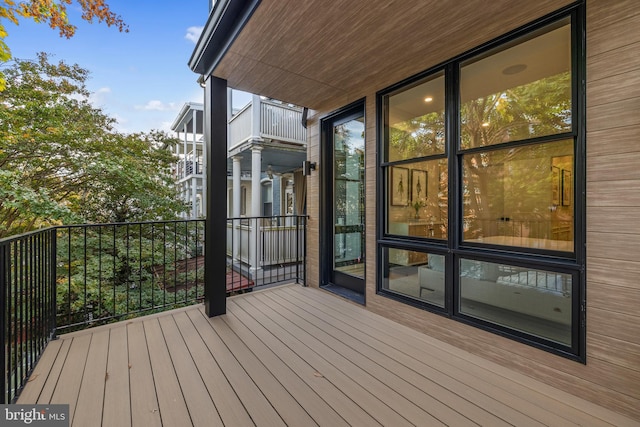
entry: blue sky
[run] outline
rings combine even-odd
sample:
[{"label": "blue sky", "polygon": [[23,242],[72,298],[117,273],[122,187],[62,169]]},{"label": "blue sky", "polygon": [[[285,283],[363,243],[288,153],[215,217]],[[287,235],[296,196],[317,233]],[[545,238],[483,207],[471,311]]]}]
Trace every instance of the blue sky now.
[{"label": "blue sky", "polygon": [[[52,54],[51,61],[63,60],[69,63],[76,63],[91,72],[87,85],[92,94],[91,100],[93,104],[118,121],[117,130],[124,132],[136,132],[157,129],[168,131],[179,110],[186,101],[202,102],[204,93],[196,81],[198,76],[191,71],[187,64],[201,30],[208,16],[208,0],[155,1],[149,0],[107,0],[111,10],[120,15],[129,26],[129,33],[120,33],[115,29],[96,22],[90,24],[80,19],[80,9],[75,3],[68,8],[69,18],[78,28],[74,37],[67,40],[46,25],[23,20],[18,27],[6,22],[8,34],[6,41],[16,59],[35,59],[37,51]],[[241,96],[233,101],[243,102]]]}]

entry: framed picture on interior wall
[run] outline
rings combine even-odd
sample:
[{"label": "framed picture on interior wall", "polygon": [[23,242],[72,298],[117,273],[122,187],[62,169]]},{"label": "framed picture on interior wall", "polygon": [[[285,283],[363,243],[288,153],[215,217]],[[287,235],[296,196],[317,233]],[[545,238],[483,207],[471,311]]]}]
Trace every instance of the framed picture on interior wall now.
[{"label": "framed picture on interior wall", "polygon": [[416,169],[412,169],[411,172],[411,199],[413,203],[420,201],[425,201],[427,196],[427,183],[428,176],[427,171]]},{"label": "framed picture on interior wall", "polygon": [[407,206],[408,204],[409,191],[410,187],[409,176],[409,169],[398,167],[390,167],[391,171],[390,187],[389,191],[390,193],[391,205],[396,206]]},{"label": "framed picture on interior wall", "polygon": [[562,206],[570,206],[572,197],[572,174],[570,170],[562,169]]},{"label": "framed picture on interior wall", "polygon": [[561,171],[557,166],[552,166],[552,173],[551,180],[552,178],[551,186],[552,200],[552,204],[558,206],[561,202]]}]

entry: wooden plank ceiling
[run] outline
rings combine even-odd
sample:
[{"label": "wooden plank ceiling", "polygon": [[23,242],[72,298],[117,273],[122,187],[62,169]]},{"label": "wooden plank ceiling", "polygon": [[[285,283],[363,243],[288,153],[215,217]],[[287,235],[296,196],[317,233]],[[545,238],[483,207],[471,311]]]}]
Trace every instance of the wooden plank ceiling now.
[{"label": "wooden plank ceiling", "polygon": [[367,0],[263,0],[214,72],[215,76],[227,79],[229,86],[315,109],[334,108],[371,92],[379,90],[458,55],[573,2],[569,0],[494,0],[490,2],[479,0],[457,1],[427,0],[401,0],[397,1]]}]

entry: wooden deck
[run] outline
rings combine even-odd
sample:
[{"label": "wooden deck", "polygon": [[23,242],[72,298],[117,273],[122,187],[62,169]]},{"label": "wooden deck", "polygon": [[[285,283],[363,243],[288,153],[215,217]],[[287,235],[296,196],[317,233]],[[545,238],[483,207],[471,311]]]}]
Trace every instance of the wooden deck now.
[{"label": "wooden deck", "polygon": [[69,403],[73,426],[274,426],[441,426],[507,426],[636,426],[640,423],[543,384],[393,322],[318,289],[289,285],[229,298],[227,315],[208,319],[200,305],[65,335],[50,343],[17,403]]}]

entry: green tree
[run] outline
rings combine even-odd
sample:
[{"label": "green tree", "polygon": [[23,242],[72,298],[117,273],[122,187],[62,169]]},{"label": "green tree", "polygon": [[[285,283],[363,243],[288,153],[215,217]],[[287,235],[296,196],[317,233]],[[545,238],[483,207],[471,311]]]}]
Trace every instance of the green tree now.
[{"label": "green tree", "polygon": [[3,66],[8,79],[6,90],[0,93],[0,237],[27,231],[43,226],[75,222],[137,221],[162,218],[172,219],[185,209],[171,183],[170,166],[174,159],[162,146],[178,142],[161,132],[127,135],[116,132],[113,128],[114,120],[90,104],[85,84],[89,72],[77,65],[69,65],[62,61],[56,64],[50,63],[46,54],[39,54],[37,61],[16,60]]},{"label": "green tree", "polygon": [[[28,231],[44,226],[77,223],[126,223],[118,225],[61,228],[58,232],[58,313],[60,325],[100,318],[116,319],[138,310],[153,310],[167,303],[183,303],[202,294],[201,278],[192,278],[194,271],[185,269],[186,260],[196,255],[201,244],[202,226],[184,223],[146,224],[139,221],[173,220],[186,209],[175,189],[171,171],[175,158],[166,147],[179,141],[160,131],[135,134],[122,134],[113,130],[114,120],[89,103],[85,82],[89,75],[87,70],[64,62],[52,63],[45,53],[35,61],[16,60],[4,65],[4,72],[9,77],[6,90],[0,93],[0,237]],[[171,289],[168,295],[162,289]]]}]

